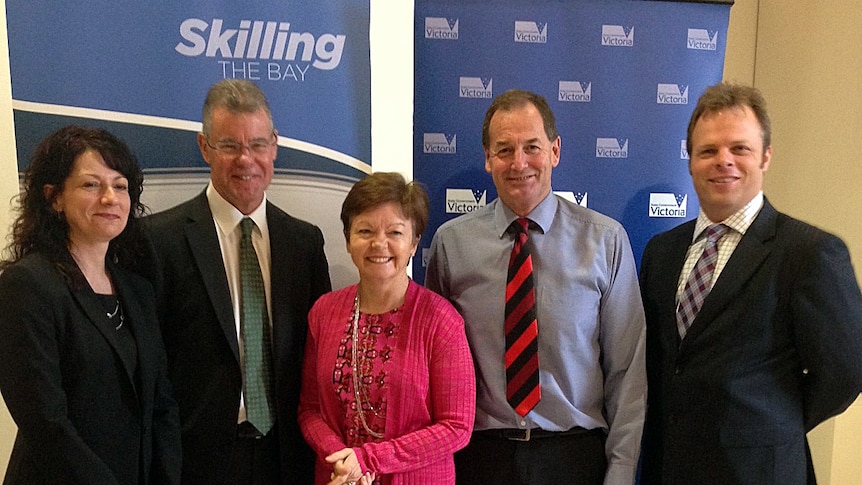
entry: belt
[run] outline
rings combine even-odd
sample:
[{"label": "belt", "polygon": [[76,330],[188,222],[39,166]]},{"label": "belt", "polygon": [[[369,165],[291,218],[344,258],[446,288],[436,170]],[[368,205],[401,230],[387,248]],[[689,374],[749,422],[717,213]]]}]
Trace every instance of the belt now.
[{"label": "belt", "polygon": [[[575,427],[568,430],[559,432],[553,431],[547,431],[539,428],[525,429],[491,429],[474,431],[474,435],[487,438],[503,439],[517,441],[528,441],[540,439],[559,437],[588,433],[594,431],[579,427]],[[598,428],[599,432],[602,429]]]},{"label": "belt", "polygon": [[247,421],[243,421],[237,425],[237,432],[236,437],[239,439],[261,439],[264,435],[259,432],[252,424]]}]

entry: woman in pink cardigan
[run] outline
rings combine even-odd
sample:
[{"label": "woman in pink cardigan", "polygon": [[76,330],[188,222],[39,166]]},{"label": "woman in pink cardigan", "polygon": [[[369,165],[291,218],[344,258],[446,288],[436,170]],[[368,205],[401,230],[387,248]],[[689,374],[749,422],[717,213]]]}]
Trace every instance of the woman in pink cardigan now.
[{"label": "woman in pink cardigan", "polygon": [[321,296],[310,312],[298,421],[304,436],[317,455],[315,484],[355,484],[364,485],[455,484],[453,453],[468,444],[475,415],[475,376],[461,316],[445,299],[410,280],[404,270],[416,249],[428,219],[428,196],[416,182],[407,183],[400,174],[377,172],[356,183],[344,201],[341,214],[347,249],[360,273],[359,283]]}]

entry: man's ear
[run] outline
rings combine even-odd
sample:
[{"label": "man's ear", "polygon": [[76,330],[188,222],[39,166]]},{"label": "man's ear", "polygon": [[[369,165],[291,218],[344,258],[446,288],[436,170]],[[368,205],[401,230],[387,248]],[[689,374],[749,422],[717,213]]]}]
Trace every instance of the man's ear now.
[{"label": "man's ear", "polygon": [[206,135],[200,131],[197,135],[197,143],[202,157],[209,166],[210,163],[209,158],[209,147],[207,143]]}]

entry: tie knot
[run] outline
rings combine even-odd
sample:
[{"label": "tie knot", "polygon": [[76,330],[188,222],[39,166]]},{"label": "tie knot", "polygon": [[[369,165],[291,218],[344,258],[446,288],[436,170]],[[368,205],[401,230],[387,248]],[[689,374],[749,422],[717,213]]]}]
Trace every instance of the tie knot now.
[{"label": "tie knot", "polygon": [[529,219],[521,217],[515,220],[510,224],[510,230],[514,232],[515,234],[528,233]]},{"label": "tie knot", "polygon": [[721,238],[724,234],[728,231],[729,227],[723,224],[714,224],[707,227],[706,236],[707,240],[714,242]]},{"label": "tie knot", "polygon": [[242,232],[242,237],[246,237],[250,236],[255,225],[254,221],[250,217],[245,217],[241,220],[240,225]]}]

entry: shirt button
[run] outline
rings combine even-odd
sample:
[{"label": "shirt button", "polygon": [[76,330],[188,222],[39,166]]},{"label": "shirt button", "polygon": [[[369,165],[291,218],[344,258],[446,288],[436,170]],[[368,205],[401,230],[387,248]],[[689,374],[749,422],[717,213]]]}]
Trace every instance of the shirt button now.
[{"label": "shirt button", "polygon": [[525,427],[526,425],[526,421],[522,420],[523,421],[519,421],[521,422],[519,423],[521,427]]}]

